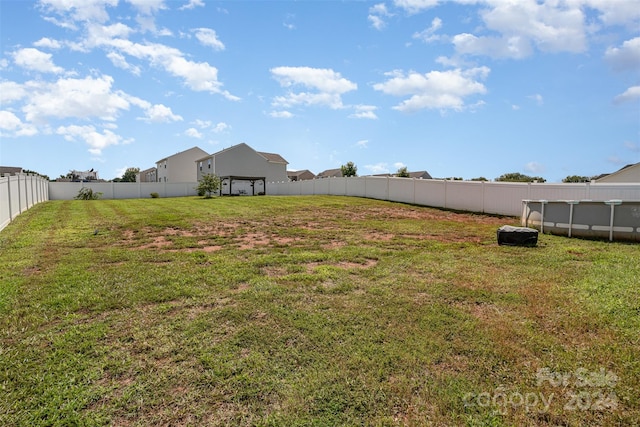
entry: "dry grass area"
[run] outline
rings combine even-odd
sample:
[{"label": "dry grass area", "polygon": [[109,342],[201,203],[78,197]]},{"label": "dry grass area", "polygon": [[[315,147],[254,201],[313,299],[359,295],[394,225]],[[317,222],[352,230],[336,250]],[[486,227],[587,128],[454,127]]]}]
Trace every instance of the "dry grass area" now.
[{"label": "dry grass area", "polygon": [[542,235],[536,248],[499,247],[496,243],[496,228],[518,220],[347,197],[246,197],[203,200],[199,198],[49,202],[32,208],[0,234],[0,388],[0,425],[228,426],[427,425],[510,426],[637,425],[640,418],[640,366],[638,362],[640,319],[640,246]]}]

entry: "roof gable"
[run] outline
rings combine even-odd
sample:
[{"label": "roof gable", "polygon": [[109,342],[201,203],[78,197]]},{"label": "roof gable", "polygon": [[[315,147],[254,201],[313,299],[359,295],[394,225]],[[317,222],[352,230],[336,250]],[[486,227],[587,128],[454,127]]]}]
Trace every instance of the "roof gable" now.
[{"label": "roof gable", "polygon": [[208,154],[203,150],[196,146],[189,149],[179,152],[167,157],[161,159],[156,162],[156,164],[170,159],[173,158],[185,155],[193,154],[195,155]]}]

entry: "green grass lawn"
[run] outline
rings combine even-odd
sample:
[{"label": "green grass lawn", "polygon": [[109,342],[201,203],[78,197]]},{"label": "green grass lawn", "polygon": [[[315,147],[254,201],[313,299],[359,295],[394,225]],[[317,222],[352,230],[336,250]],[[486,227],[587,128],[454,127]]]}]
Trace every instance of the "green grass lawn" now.
[{"label": "green grass lawn", "polygon": [[451,212],[381,201],[343,197],[262,197],[194,198],[44,202],[21,215],[0,234],[0,425],[235,426],[549,425],[638,425],[640,418],[640,245],[589,241],[541,234],[536,248],[504,247],[496,244],[496,228],[519,220]]}]

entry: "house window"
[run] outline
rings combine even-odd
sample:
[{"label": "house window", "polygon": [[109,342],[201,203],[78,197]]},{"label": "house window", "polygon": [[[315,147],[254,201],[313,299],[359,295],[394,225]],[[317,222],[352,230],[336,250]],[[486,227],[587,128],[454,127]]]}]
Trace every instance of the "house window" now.
[{"label": "house window", "polygon": [[199,168],[201,172],[202,170],[202,162],[199,162]]},{"label": "house window", "polygon": [[208,169],[212,168],[211,167],[211,161],[209,158],[208,163]]}]

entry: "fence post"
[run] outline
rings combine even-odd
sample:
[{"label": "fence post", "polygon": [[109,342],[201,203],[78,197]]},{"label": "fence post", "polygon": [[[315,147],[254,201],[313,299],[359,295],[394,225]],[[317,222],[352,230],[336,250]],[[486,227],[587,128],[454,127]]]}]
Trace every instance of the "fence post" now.
[{"label": "fence post", "polygon": [[25,174],[24,186],[25,194],[25,210],[28,210],[29,208],[29,200],[28,181],[28,175]]},{"label": "fence post", "polygon": [[11,202],[12,198],[11,197],[11,175],[8,175],[7,177],[8,191],[8,195],[9,215],[9,221],[12,222],[13,218]]},{"label": "fence post", "polygon": [[614,214],[615,206],[620,205],[622,204],[622,200],[609,200],[604,203],[611,206],[610,217],[609,237],[609,241],[613,241],[614,221]]},{"label": "fence post", "polygon": [[386,187],[385,200],[389,201],[389,183],[390,179],[388,175],[386,178]]},{"label": "fence post", "polygon": [[18,193],[18,209],[20,215],[22,212],[21,201],[21,197],[20,178],[20,174],[16,174],[17,178],[18,182],[17,181]]},{"label": "fence post", "polygon": [[413,180],[413,185],[412,192],[413,190],[412,199],[412,204],[416,205],[415,204],[416,200],[416,181],[418,179],[414,177]]},{"label": "fence post", "polygon": [[447,207],[447,181],[445,178],[444,183],[444,204],[443,208],[446,209]]}]

